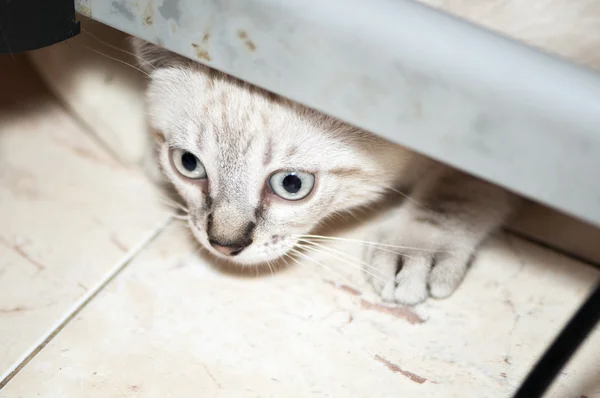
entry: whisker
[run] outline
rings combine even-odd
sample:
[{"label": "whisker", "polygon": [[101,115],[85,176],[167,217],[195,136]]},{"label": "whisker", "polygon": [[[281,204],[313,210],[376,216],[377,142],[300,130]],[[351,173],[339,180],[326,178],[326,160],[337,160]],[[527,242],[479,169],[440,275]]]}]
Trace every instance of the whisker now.
[{"label": "whisker", "polygon": [[150,75],[141,69],[124,61],[114,57],[110,56],[92,48],[91,46],[85,45],[86,48],[96,53],[123,64],[128,66],[142,73],[148,77],[150,77]]},{"label": "whisker", "polygon": [[163,203],[172,207],[176,209],[178,209],[186,213],[186,214],[190,212],[189,211],[187,207],[186,207],[182,204],[176,201],[166,197],[160,194],[159,198]]},{"label": "whisker", "polygon": [[171,214],[172,217],[178,220],[187,221],[189,220],[189,216],[182,215],[176,214]]},{"label": "whisker", "polygon": [[275,275],[274,274],[274,271],[271,264],[271,261],[267,260],[267,265],[269,269],[271,276]]},{"label": "whisker", "polygon": [[315,263],[325,269],[341,278],[343,281],[349,285],[352,285],[352,282],[351,282],[346,278],[339,273],[326,266],[320,262],[296,249],[292,249],[293,252]]},{"label": "whisker", "polygon": [[284,253],[282,257],[281,255],[281,259],[285,262],[288,267],[291,267],[291,265],[287,260],[287,258],[291,258],[291,257],[288,253]]},{"label": "whisker", "polygon": [[[332,257],[349,265],[366,273],[382,282],[388,282],[379,276],[365,269],[359,265],[355,264],[351,262],[326,251],[317,249],[313,247],[305,245],[299,245],[301,248],[312,251],[317,253],[321,253]],[[367,264],[369,268],[373,268],[371,265]]]},{"label": "whisker", "polygon": [[176,210],[182,210],[179,207],[174,205],[169,202],[163,201],[165,200],[160,200],[162,204],[167,205],[167,206]]},{"label": "whisker", "polygon": [[[270,250],[272,254],[274,254],[276,256],[276,260],[274,260],[275,262],[279,261],[277,260],[284,257],[278,256],[277,255],[277,254],[272,248],[266,247],[266,249]],[[271,261],[267,260],[267,264],[269,265],[269,269],[271,270],[271,275],[274,275],[274,271],[272,270],[271,269],[270,262]]]},{"label": "whisker", "polygon": [[394,192],[402,196],[409,201],[421,207],[426,210],[433,211],[407,194],[401,191],[390,186],[383,186],[383,188]]},{"label": "whisker", "polygon": [[324,226],[328,227],[332,225],[329,223],[333,223],[344,220],[344,215],[348,212],[344,211],[336,211],[326,216],[318,222],[319,227],[320,226]]},{"label": "whisker", "polygon": [[[320,240],[330,240],[346,242],[359,243],[365,245],[394,248],[398,249],[402,249],[433,253],[445,253],[452,254],[452,252],[446,251],[435,250],[413,247],[388,244],[367,241],[356,239],[335,237],[318,235],[292,235],[298,238],[304,238]],[[397,254],[403,254],[402,252]]]},{"label": "whisker", "polygon": [[85,31],[82,27],[81,31],[94,39],[100,43],[108,47],[121,52],[132,56],[151,67],[152,69],[156,69],[151,63],[145,60],[141,57],[132,52],[126,50],[118,47],[107,42],[99,38],[86,30]]},{"label": "whisker", "polygon": [[414,256],[409,255],[403,252],[398,251],[389,249],[388,248],[375,245],[364,245],[372,248],[375,250],[377,250],[385,252],[394,254],[410,259],[416,259],[416,257]]},{"label": "whisker", "polygon": [[359,259],[342,251],[335,248],[319,244],[320,243],[313,242],[309,240],[300,239],[299,241],[303,243],[305,243],[317,246],[325,250],[333,251],[333,252],[337,253],[343,257],[347,258],[354,261],[355,260],[365,267],[372,270],[377,271],[378,269],[374,266],[373,265]]},{"label": "whisker", "polygon": [[[406,254],[406,253],[393,250],[387,248],[374,245],[364,245],[372,248],[375,250],[377,250],[402,256],[403,257],[410,259],[417,259],[415,258],[417,257]],[[327,239],[323,241],[327,242]],[[320,239],[316,239],[317,241]],[[315,238],[310,238],[313,239]]]},{"label": "whisker", "polygon": [[301,266],[302,267],[306,266],[304,265],[306,264],[304,264],[299,261],[294,257],[287,253],[286,252],[286,256],[297,264]]}]

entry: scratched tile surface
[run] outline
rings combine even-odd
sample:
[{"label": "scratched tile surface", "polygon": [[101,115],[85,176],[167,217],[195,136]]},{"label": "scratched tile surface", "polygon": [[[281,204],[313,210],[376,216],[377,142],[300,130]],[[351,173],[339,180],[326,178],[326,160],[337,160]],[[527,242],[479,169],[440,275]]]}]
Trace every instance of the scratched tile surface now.
[{"label": "scratched tile surface", "polygon": [[[113,397],[186,397],[508,397],[552,337],[584,297],[598,271],[540,248],[500,234],[485,246],[460,290],[450,300],[432,301],[413,310],[383,306],[367,290],[359,271],[329,259],[326,263],[336,274],[323,269],[311,261],[265,277],[242,276],[224,273],[211,266],[197,254],[196,248],[181,224],[172,225],[144,251],[0,392],[0,397]],[[600,397],[599,359],[600,335],[597,331],[561,376],[549,397]],[[354,256],[355,244],[337,243],[336,247]],[[310,254],[319,263],[326,259]],[[349,231],[350,238],[359,231]]]},{"label": "scratched tile surface", "polygon": [[141,174],[123,167],[108,156],[44,89],[21,57],[1,56],[0,62],[0,375],[10,372],[20,359],[34,348],[39,342],[93,285],[100,281],[128,250],[166,217],[152,187]]}]

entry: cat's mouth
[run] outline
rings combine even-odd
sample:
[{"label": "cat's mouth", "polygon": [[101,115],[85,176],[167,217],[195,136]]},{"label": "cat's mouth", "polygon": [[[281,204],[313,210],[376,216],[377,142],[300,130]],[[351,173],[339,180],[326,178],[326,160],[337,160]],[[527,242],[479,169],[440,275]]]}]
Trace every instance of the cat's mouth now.
[{"label": "cat's mouth", "polygon": [[203,244],[204,248],[216,257],[226,260],[230,262],[244,266],[259,266],[267,263],[281,260],[285,261],[285,257],[290,255],[288,253],[294,248],[294,244],[290,243],[289,245],[281,246],[274,248],[262,245],[251,245],[240,252],[230,254],[221,252],[220,250],[209,244],[210,245]]},{"label": "cat's mouth", "polygon": [[194,236],[204,249],[214,256],[220,259],[243,266],[259,266],[271,262],[282,260],[285,262],[290,253],[298,243],[296,239],[290,236],[282,235],[272,235],[267,238],[257,239],[245,245],[223,245],[216,242],[211,242],[205,231],[200,231],[192,225],[191,229]]}]

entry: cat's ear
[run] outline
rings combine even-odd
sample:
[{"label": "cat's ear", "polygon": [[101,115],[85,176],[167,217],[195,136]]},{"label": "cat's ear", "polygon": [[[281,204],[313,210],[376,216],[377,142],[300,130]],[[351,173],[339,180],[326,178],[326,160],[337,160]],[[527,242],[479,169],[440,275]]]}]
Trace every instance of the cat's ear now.
[{"label": "cat's ear", "polygon": [[156,45],[135,37],[131,38],[131,45],[140,67],[141,68],[148,73],[160,68],[191,65],[195,63],[194,61]]}]

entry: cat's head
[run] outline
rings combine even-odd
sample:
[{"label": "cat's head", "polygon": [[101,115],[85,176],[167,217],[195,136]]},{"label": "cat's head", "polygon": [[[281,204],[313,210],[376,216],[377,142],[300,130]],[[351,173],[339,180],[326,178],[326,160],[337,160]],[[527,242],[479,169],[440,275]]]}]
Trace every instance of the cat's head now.
[{"label": "cat's head", "polygon": [[279,258],[293,248],[301,235],[307,234],[320,222],[336,213],[373,201],[384,191],[387,178],[377,157],[370,155],[386,144],[369,134],[317,112],[254,87],[145,42],[135,39],[134,48],[150,78],[146,100],[151,127],[160,133],[157,150],[163,172],[184,200],[189,212],[190,227],[198,241],[213,254],[241,264],[255,264]]}]

